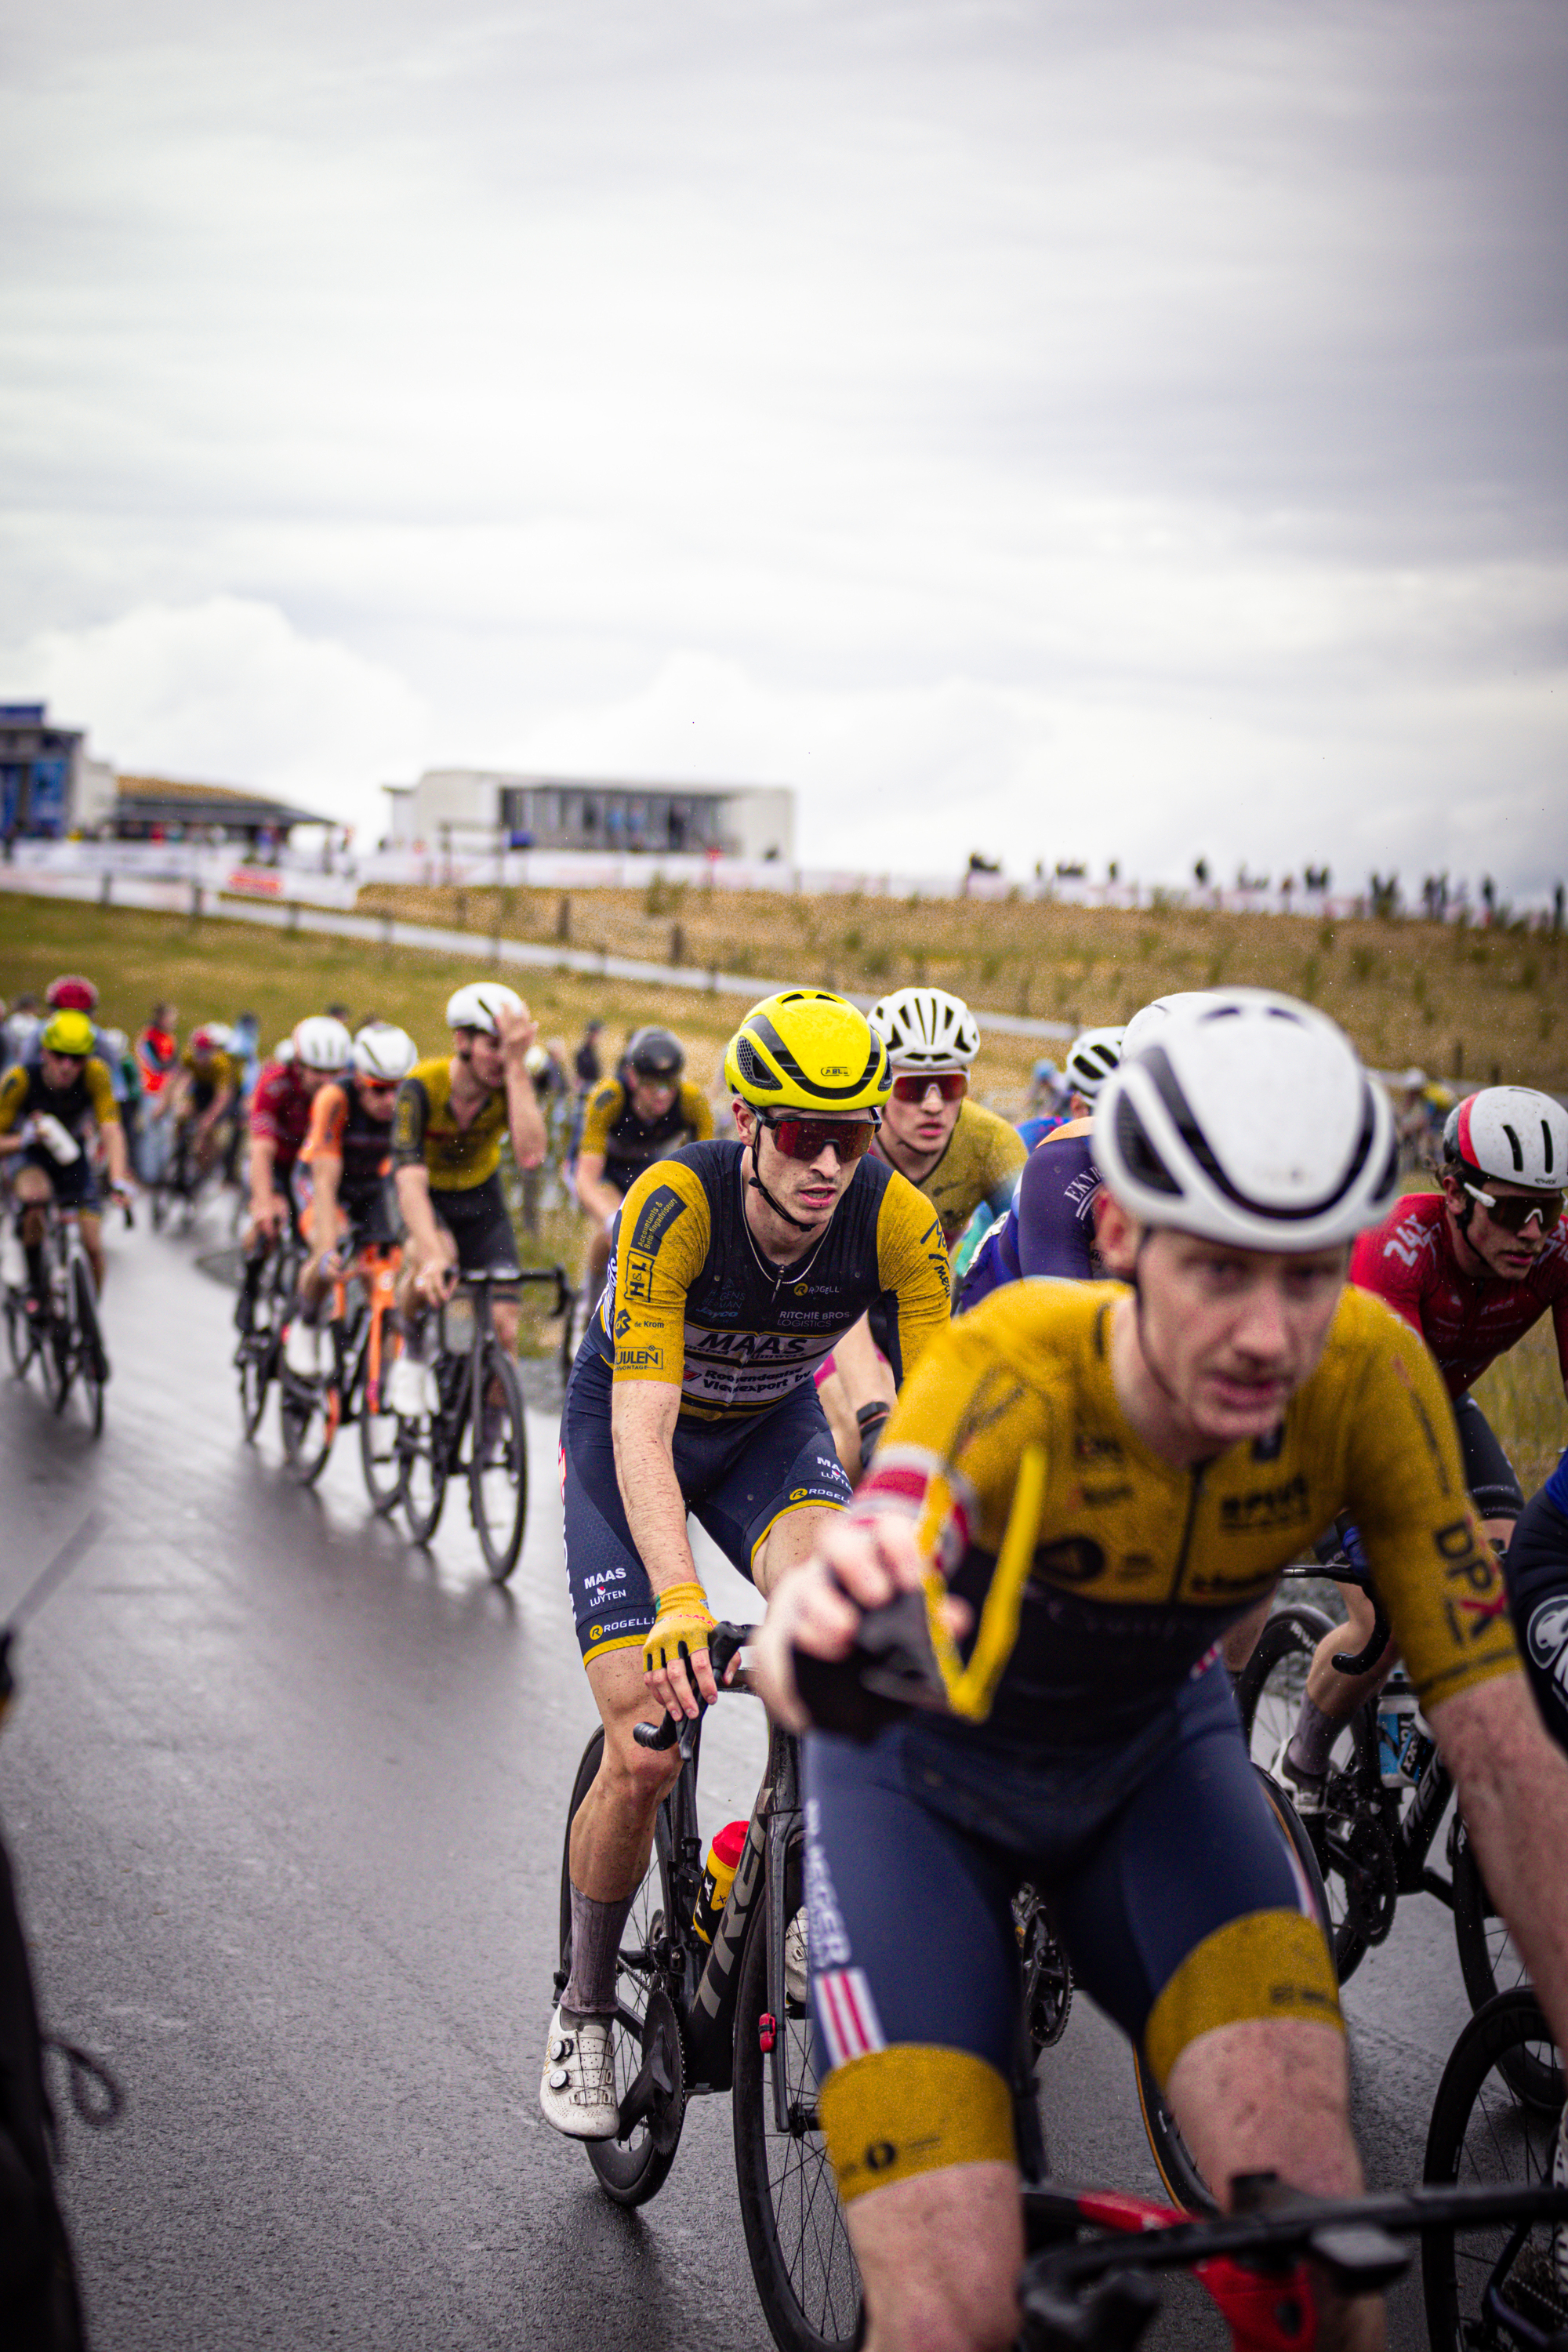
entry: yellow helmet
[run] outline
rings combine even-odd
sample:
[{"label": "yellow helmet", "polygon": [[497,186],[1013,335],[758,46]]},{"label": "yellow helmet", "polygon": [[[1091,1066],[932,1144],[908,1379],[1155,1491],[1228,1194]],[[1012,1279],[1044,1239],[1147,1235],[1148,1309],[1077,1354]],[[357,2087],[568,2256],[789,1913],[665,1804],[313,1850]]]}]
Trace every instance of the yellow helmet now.
[{"label": "yellow helmet", "polygon": [[95,1034],[92,1022],[86,1013],[74,1010],[62,1010],[54,1013],[43,1031],[42,1045],[50,1051],[71,1056],[90,1056],[94,1051]]},{"label": "yellow helmet", "polygon": [[863,1014],[841,996],[822,989],[788,990],[762,1001],[749,1011],[726,1051],[724,1073],[732,1096],[758,1108],[821,1113],[879,1110],[890,1095],[892,1080],[886,1046]]}]

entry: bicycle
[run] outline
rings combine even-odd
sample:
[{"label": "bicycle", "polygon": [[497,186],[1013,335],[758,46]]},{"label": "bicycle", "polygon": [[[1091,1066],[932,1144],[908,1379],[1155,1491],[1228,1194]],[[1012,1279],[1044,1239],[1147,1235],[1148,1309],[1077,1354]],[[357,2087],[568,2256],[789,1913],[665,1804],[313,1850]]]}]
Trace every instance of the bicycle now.
[{"label": "bicycle", "polygon": [[175,1209],[183,1212],[180,1231],[190,1231],[205,1193],[222,1177],[222,1154],[217,1155],[205,1169],[198,1164],[195,1145],[193,1120],[183,1116],[175,1119],[167,1157],[155,1183],[150,1187],[152,1221],[154,1230],[162,1231]]},{"label": "bicycle", "polygon": [[[1511,2179],[1531,2184],[1550,2180],[1563,2140],[1563,2069],[1533,1990],[1519,1987],[1496,1996],[1468,2020],[1450,2053],[1435,2099],[1426,2151],[1424,2179],[1432,2184],[1498,2184]],[[1513,2342],[1532,2346],[1568,2336],[1568,2232],[1557,2232],[1555,2244],[1516,2227],[1495,2231],[1479,2249],[1460,2249],[1450,2232],[1431,2234],[1423,2245],[1423,2285],[1431,2352],[1459,2352]]]},{"label": "bicycle", "polygon": [[92,1435],[102,1433],[103,1391],[110,1372],[98,1318],[96,1287],[80,1234],[79,1211],[52,1200],[40,1204],[44,1223],[45,1289],[39,1299],[26,1285],[6,1284],[5,1303],[8,1344],[14,1372],[21,1380],[37,1360],[54,1412],[62,1415],[73,1385],[79,1385]]},{"label": "bicycle", "polygon": [[432,1370],[437,1398],[435,1408],[416,1417],[399,1417],[395,1444],[401,1502],[413,1540],[428,1544],[440,1522],[448,1479],[466,1469],[471,1517],[489,1575],[499,1584],[510,1579],[521,1549],[527,1507],[527,1452],[522,1391],[515,1363],[494,1332],[493,1289],[536,1283],[554,1285],[559,1301],[567,1289],[563,1268],[506,1268],[463,1275],[457,1286],[470,1307],[471,1326],[466,1349],[447,1344],[448,1302],[437,1310],[437,1353]]},{"label": "bicycle", "polygon": [[280,1367],[283,1333],[295,1295],[303,1257],[302,1246],[290,1227],[286,1227],[268,1251],[268,1261],[251,1303],[248,1320],[242,1328],[233,1360],[238,1374],[243,1432],[247,1442],[254,1442],[263,1416],[268,1390]]},{"label": "bicycle", "polygon": [[285,1357],[279,1364],[279,1419],[285,1458],[293,1475],[302,1484],[313,1484],[321,1475],[340,1425],[357,1419],[360,1428],[362,1466],[369,1496],[379,1516],[393,1509],[401,1495],[402,1465],[396,1451],[396,1417],[381,1410],[383,1359],[390,1360],[386,1318],[394,1308],[395,1278],[403,1258],[400,1247],[367,1244],[334,1274],[327,1329],[332,1360],[326,1375],[308,1380],[289,1370]]},{"label": "bicycle", "polygon": [[1568,2186],[1536,2184],[1421,2188],[1402,2192],[1330,2200],[1306,2196],[1267,2173],[1239,2176],[1233,2183],[1233,2212],[1195,2220],[1121,2192],[1043,2186],[1025,2192],[1026,2239],[1032,2251],[1021,2276],[1022,2352],[1131,2352],[1160,2307],[1160,2273],[1181,2269],[1194,2273],[1227,2323],[1237,2352],[1311,2352],[1319,2338],[1313,2268],[1345,2297],[1382,2293],[1403,2273],[1411,2257],[1399,2238],[1421,2237],[1425,2277],[1434,2248],[1452,2247],[1457,2233],[1508,2225],[1505,2255],[1493,2264],[1481,2325],[1460,2332],[1431,2330],[1432,2352],[1462,2347],[1470,2352],[1546,2352],[1563,2337],[1546,2333],[1524,2306],[1529,2281],[1515,2249],[1568,2220]]},{"label": "bicycle", "polygon": [[[748,2255],[768,2326],[782,2352],[832,2352],[859,2341],[860,2284],[817,2116],[815,2038],[806,2001],[789,1991],[784,1932],[804,1904],[804,1822],[798,1742],[777,1725],[771,1726],[766,1770],[731,1887],[709,1947],[692,1925],[705,1865],[696,1792],[702,1716],[637,1726],[638,1744],[657,1749],[679,1745],[683,1769],[660,1805],[647,1870],[622,1936],[612,2050],[620,2118],[616,2139],[583,2143],[589,2164],[611,2201],[631,2208],[651,2200],[670,2173],[689,2097],[731,2090],[737,2181]],[[568,1813],[561,1885],[561,1951],[553,1994],[558,2001],[571,1975],[570,1845],[572,1822],[600,1768],[603,1730],[590,1739],[578,1769]],[[747,1691],[743,1673],[726,1685],[726,1672],[755,1628],[721,1622],[710,1636],[709,1657],[721,1688]]]}]

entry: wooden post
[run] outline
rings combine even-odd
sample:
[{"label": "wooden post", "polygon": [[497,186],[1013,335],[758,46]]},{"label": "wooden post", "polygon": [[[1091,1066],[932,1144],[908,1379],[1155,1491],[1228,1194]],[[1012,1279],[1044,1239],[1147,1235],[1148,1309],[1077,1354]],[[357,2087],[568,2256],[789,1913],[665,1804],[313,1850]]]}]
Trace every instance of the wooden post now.
[{"label": "wooden post", "polygon": [[562,943],[569,943],[572,936],[571,922],[571,899],[568,894],[563,893],[559,900],[555,929],[556,940]]}]

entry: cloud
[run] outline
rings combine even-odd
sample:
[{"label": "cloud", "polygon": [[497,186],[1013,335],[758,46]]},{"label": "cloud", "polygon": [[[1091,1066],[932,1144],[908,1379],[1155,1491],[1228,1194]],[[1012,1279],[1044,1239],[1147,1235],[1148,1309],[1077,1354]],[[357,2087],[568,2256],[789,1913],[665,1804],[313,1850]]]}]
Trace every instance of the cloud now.
[{"label": "cloud", "polygon": [[426,707],[397,676],[341,644],[301,635],[274,605],[232,596],[215,596],[195,606],[141,605],[110,623],[79,631],[47,630],[0,657],[7,696],[46,698],[62,721],[89,726],[92,750],[123,772],[161,773],[179,779],[257,787],[379,833],[385,818],[378,786],[401,775],[426,743],[430,719]]}]

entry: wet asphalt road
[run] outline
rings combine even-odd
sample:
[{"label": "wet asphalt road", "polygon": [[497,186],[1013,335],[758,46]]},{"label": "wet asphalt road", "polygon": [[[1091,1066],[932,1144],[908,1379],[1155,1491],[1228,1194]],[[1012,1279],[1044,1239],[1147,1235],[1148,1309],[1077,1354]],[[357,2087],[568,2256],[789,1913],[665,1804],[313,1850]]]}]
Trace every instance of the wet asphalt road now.
[{"label": "wet asphalt road", "polygon": [[[531,2352],[766,2346],[740,2229],[725,2098],[694,2103],[671,2179],[641,2214],[624,2215],[600,2198],[580,2152],[544,2127],[534,2102],[554,1958],[563,1804],[594,1714],[575,1654],[562,1566],[553,1412],[530,1412],[531,1493],[527,1548],[508,1591],[489,1584],[458,1491],[427,1553],[369,1512],[350,1430],[315,1492],[298,1490],[282,1471],[272,1408],[257,1448],[242,1442],[230,1368],[232,1296],[194,1264],[224,1233],[159,1236],[111,1232],[106,1330],[115,1369],[102,1439],[91,1442],[74,1406],[57,1423],[36,1384],[0,1381],[0,1611],[94,1509],[103,1524],[91,1550],[25,1633],[17,1660],[23,1692],[0,1743],[0,1795],[47,2023],[105,2055],[128,2093],[124,2121],[95,2135],[67,2114],[63,2186],[98,2352],[219,2352],[223,2347],[525,2347]],[[1441,2061],[1467,2012],[1447,1913],[1416,1899],[1348,1990],[1362,2143],[1374,2183],[1416,2179]],[[1155,2190],[1124,2049],[1082,2000],[1040,2078],[1058,2172]],[[748,1811],[763,1748],[758,1710],[743,1698],[721,1706],[704,1738],[703,1829]],[[1214,2345],[1220,2330],[1193,2289],[1173,2294],[1157,2341]],[[750,1615],[751,1590],[706,1550],[710,1588],[725,1614]],[[1394,2344],[1425,2341],[1411,2284],[1394,2297]]]}]

